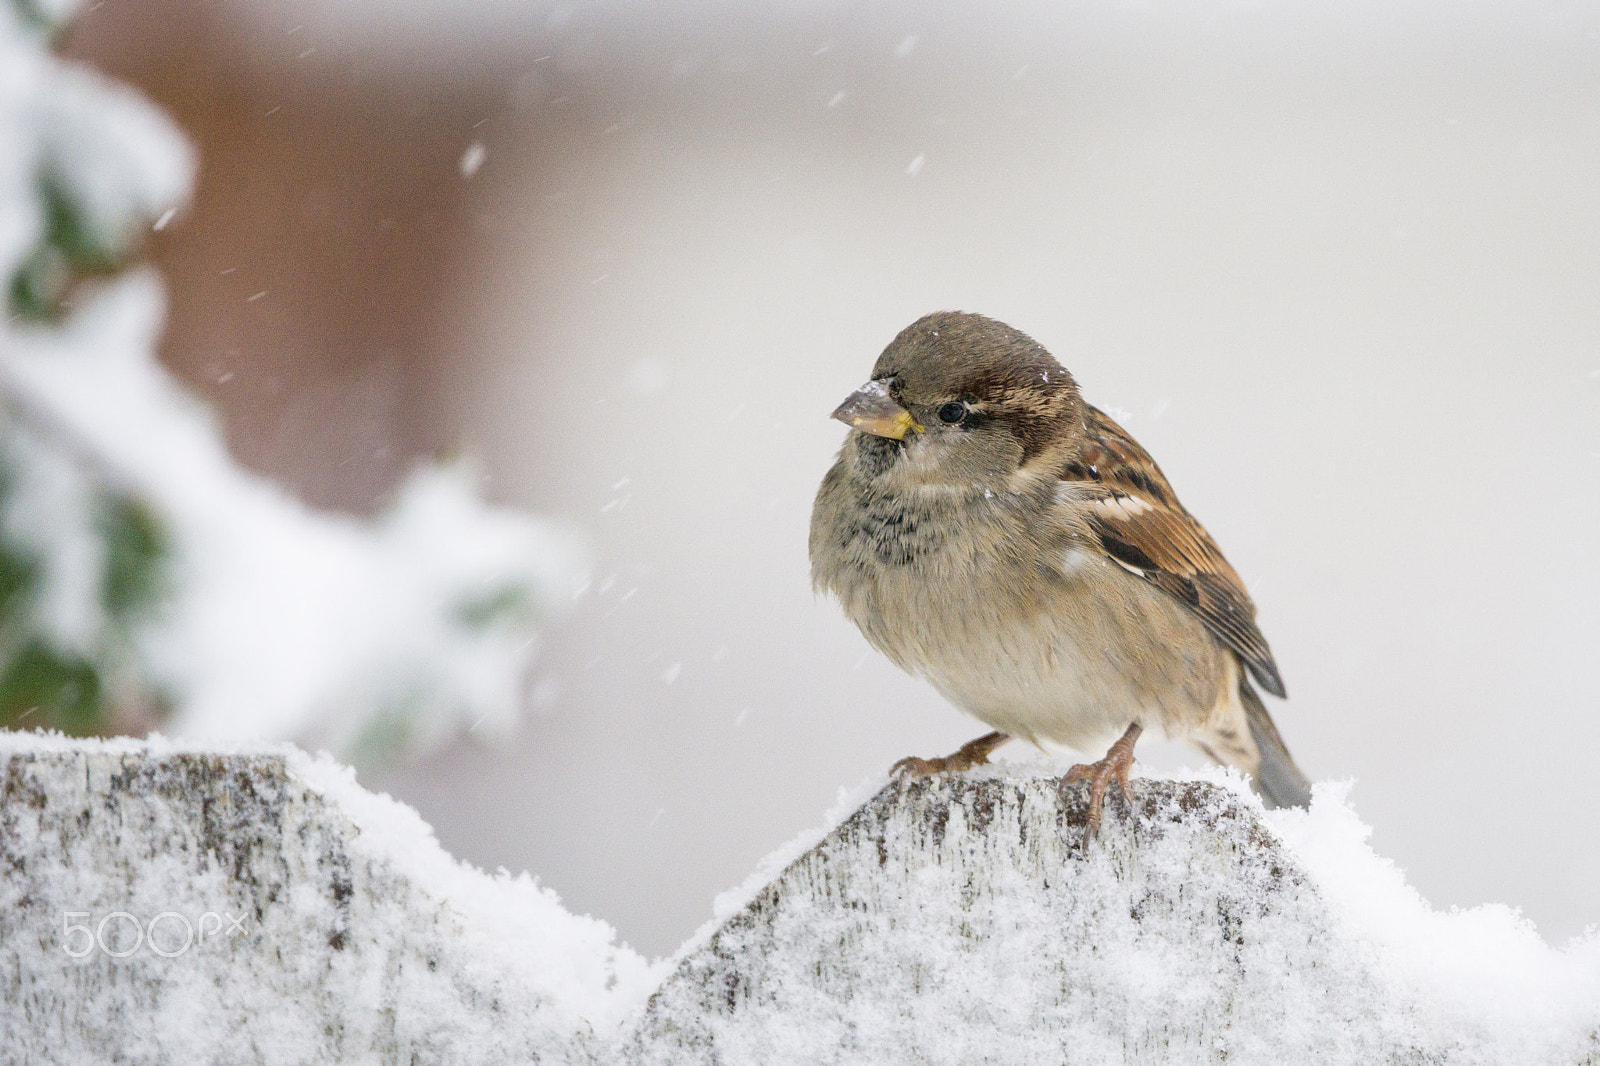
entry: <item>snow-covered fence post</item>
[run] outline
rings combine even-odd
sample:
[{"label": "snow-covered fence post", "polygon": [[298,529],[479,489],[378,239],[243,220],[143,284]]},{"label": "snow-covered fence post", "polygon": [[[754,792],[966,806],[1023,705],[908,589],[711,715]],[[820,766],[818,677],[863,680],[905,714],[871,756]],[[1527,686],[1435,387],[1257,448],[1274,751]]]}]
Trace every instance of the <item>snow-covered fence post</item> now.
[{"label": "snow-covered fence post", "polygon": [[0,1063],[51,1066],[112,1062],[136,1064],[445,1063],[593,1062],[619,1012],[646,988],[647,966],[600,922],[570,914],[525,875],[492,877],[460,866],[443,853],[414,811],[361,790],[348,770],[284,746],[213,752],[125,741],[74,741],[0,733]]},{"label": "snow-covered fence post", "polygon": [[0,732],[0,1061],[29,1064],[334,1062],[680,1064],[949,1063],[1600,1064],[1600,939],[1553,951],[1505,909],[1433,913],[1364,842],[1364,829],[1337,795],[1324,795],[1310,813],[1265,815],[1250,795],[1216,782],[1135,781],[1132,817],[1108,822],[1102,841],[1082,849],[1083,798],[1042,772],[1012,769],[886,785],[830,828],[778,853],[674,959],[650,966],[595,919],[574,916],[528,877],[489,876],[451,861],[411,810],[359,789],[348,770],[281,745],[215,752],[159,742],[99,742]]}]

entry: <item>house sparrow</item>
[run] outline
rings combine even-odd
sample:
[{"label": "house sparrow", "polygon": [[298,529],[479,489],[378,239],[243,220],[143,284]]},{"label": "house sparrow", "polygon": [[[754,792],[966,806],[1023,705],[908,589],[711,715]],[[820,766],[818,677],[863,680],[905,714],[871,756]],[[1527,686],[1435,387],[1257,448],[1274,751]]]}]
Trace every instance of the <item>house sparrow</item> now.
[{"label": "house sparrow", "polygon": [[1269,806],[1307,806],[1310,790],[1251,683],[1283,698],[1284,686],[1243,583],[1203,528],[1181,505],[1155,462],[1116,422],[1081,398],[1073,377],[1036,341],[1003,323],[971,313],[940,312],[923,317],[901,332],[879,357],[870,379],[832,414],[852,428],[814,503],[810,533],[813,585],[833,595],[873,646],[994,730],[945,758],[901,760],[895,770],[918,774],[969,769],[1012,737],[1096,751],[1112,740],[1105,759],[1069,770],[1068,780],[1089,782],[1089,837],[1096,831],[1108,785],[1124,794],[1135,742],[1143,732],[1189,741],[1213,760],[1240,768]]}]

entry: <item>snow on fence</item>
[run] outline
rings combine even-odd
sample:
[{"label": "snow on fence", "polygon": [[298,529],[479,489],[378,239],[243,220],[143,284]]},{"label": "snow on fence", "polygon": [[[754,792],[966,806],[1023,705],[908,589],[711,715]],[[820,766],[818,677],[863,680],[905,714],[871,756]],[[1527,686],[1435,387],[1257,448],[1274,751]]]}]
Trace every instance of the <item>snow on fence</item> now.
[{"label": "snow on fence", "polygon": [[1136,781],[1133,819],[1109,818],[1101,842],[1082,848],[1082,797],[1033,768],[886,785],[828,829],[775,854],[745,887],[720,902],[721,916],[670,960],[648,964],[596,919],[574,916],[529,877],[489,876],[451,860],[409,808],[358,788],[348,770],[284,746],[208,751],[168,744],[0,734],[0,1059],[8,1063],[1122,1063],[1600,1063],[1600,939],[1591,936],[1556,951],[1505,907],[1435,913],[1371,850],[1341,794],[1324,789],[1311,812],[1264,812],[1230,780]]}]

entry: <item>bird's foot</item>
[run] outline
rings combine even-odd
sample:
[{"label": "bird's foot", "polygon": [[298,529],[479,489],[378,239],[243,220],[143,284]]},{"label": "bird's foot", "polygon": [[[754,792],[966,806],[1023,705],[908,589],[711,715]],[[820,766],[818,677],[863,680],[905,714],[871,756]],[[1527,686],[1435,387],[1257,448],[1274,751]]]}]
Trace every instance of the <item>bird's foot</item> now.
[{"label": "bird's foot", "polygon": [[1096,835],[1100,825],[1105,797],[1110,785],[1114,782],[1118,794],[1126,806],[1129,802],[1127,787],[1129,775],[1134,760],[1133,748],[1143,728],[1137,723],[1133,723],[1123,736],[1111,746],[1104,758],[1093,764],[1076,764],[1069,769],[1064,780],[1066,784],[1089,783],[1089,804],[1084,841],[1085,847]]},{"label": "bird's foot", "polygon": [[967,743],[951,755],[941,758],[925,759],[913,756],[899,760],[890,770],[891,776],[917,777],[946,772],[957,773],[988,763],[988,756],[995,749],[1010,739],[1007,734],[992,732]]}]

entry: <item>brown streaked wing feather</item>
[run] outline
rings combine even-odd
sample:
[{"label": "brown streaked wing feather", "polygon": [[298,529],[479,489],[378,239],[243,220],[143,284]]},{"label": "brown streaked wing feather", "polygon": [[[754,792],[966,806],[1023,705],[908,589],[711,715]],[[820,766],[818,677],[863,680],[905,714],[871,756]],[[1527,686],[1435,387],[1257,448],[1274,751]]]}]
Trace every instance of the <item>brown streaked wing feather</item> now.
[{"label": "brown streaked wing feather", "polygon": [[1120,563],[1189,607],[1221,641],[1236,653],[1264,690],[1283,698],[1285,689],[1268,644],[1255,622],[1255,608],[1239,576],[1228,563],[1206,530],[1182,507],[1155,461],[1117,424],[1097,408],[1086,407],[1087,440],[1079,459],[1063,468],[1063,479],[1098,484],[1105,494],[1091,503],[1091,524],[1105,551]]}]

